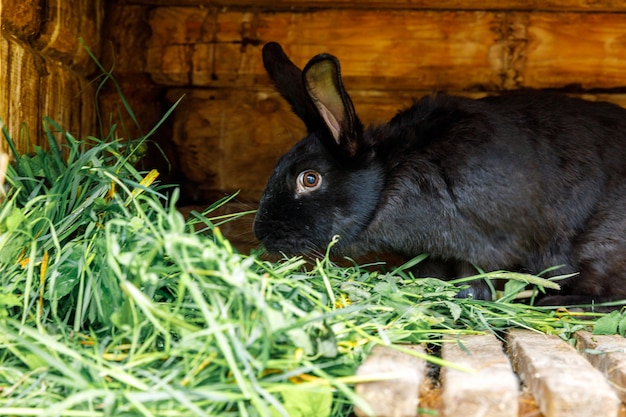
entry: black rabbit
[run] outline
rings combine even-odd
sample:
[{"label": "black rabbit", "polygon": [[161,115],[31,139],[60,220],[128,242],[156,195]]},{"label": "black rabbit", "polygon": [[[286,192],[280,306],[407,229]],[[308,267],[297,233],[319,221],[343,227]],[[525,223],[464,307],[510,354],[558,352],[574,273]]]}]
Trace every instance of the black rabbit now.
[{"label": "black rabbit", "polygon": [[[553,266],[564,265],[553,274],[580,273],[562,282],[562,290],[553,296],[552,302],[587,302],[626,298],[626,110],[609,103],[588,101],[546,92],[517,92],[477,100],[440,94],[423,97],[386,124],[364,128],[343,85],[338,60],[332,55],[320,54],[311,59],[302,71],[289,60],[278,43],[267,43],[263,50],[264,64],[275,85],[307,127],[309,134],[279,160],[263,194],[254,224],[254,233],[268,251],[292,254],[323,252],[335,234],[341,237],[332,249],[335,254],[356,256],[367,253],[392,252],[409,258],[426,252],[441,278],[470,274],[475,266],[487,271],[501,269],[538,273]],[[470,291],[475,298],[489,297],[483,283],[476,283]]]}]

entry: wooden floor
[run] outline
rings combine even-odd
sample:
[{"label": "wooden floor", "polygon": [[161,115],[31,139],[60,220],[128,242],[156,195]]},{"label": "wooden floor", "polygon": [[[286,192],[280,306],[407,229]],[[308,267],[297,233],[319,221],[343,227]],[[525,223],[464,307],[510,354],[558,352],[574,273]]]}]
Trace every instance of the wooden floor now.
[{"label": "wooden floor", "polygon": [[[431,384],[424,384],[420,390],[420,407],[419,411],[416,415],[419,417],[424,417],[445,416],[443,412],[442,389],[440,385],[434,386]],[[518,412],[517,416],[522,417],[545,417],[528,389],[522,387],[518,399]],[[626,406],[622,403],[618,410],[617,417],[626,417]],[[463,413],[457,417],[466,417]],[[488,413],[485,417],[489,416]],[[592,416],[599,417],[601,416]]]},{"label": "wooden floor", "polygon": [[[455,365],[439,367],[427,363],[418,356],[426,352],[426,346],[413,346],[402,351],[389,347],[377,346],[360,368],[358,374],[366,379],[369,375],[378,381],[358,384],[357,391],[370,405],[375,416],[404,417],[422,416],[475,417],[541,417],[626,417],[626,389],[626,339],[618,336],[595,336],[587,332],[577,332],[575,347],[557,337],[524,330],[512,330],[502,339],[490,334],[462,336],[455,342],[444,343],[438,355],[444,360]],[[357,416],[367,415],[366,410],[356,409]]]}]

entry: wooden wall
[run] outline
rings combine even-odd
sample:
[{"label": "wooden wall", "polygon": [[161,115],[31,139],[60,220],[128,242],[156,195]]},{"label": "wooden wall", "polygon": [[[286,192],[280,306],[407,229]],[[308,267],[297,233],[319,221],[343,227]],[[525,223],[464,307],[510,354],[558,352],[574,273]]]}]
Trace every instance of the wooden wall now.
[{"label": "wooden wall", "polygon": [[[95,133],[95,94],[88,77],[95,72],[95,65],[84,49],[79,39],[92,49],[95,54],[99,56],[104,10],[104,0],[1,0],[0,19],[0,117],[23,152],[31,151],[33,144],[46,144],[42,136],[41,121],[43,116],[49,116],[77,137]],[[29,128],[29,141],[19,133],[22,123]],[[6,144],[3,137],[0,141],[0,150],[6,150]]]}]

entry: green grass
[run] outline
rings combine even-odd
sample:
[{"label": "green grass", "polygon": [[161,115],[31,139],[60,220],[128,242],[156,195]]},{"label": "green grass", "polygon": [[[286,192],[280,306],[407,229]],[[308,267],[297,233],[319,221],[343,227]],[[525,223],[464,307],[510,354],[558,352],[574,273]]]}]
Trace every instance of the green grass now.
[{"label": "green grass", "polygon": [[[446,343],[461,334],[498,331],[513,327],[555,333],[567,340],[575,330],[593,326],[599,314],[580,317],[568,312],[541,309],[509,302],[528,282],[545,287],[555,284],[540,278],[495,271],[478,277],[509,280],[497,303],[454,298],[464,283],[415,278],[409,273],[410,263],[390,272],[361,266],[338,268],[327,257],[312,263],[297,257],[274,263],[261,260],[256,254],[238,253],[215,225],[223,218],[211,219],[211,213],[223,200],[186,220],[176,209],[178,190],[158,185],[155,172],[139,172],[134,165],[152,132],[136,140],[118,141],[114,126],[107,137],[78,140],[53,121],[45,118],[43,124],[50,150],[38,148],[28,155],[18,153],[8,132],[3,127],[3,135],[12,150],[15,163],[7,168],[6,179],[9,189],[0,206],[0,415],[15,416],[348,416],[355,404],[368,408],[353,392],[356,368],[375,344],[387,345],[417,355],[403,347],[409,343]],[[438,358],[426,356],[427,360],[450,367]],[[193,225],[199,221],[207,227],[199,233]]]}]

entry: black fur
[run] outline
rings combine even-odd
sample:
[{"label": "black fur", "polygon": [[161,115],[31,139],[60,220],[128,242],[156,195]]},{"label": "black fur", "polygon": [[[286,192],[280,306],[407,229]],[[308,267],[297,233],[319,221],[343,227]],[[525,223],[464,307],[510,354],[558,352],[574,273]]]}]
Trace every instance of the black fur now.
[{"label": "black fur", "polygon": [[[478,100],[442,95],[426,96],[384,125],[363,129],[341,81],[338,60],[326,54],[313,58],[302,73],[291,70],[291,79],[277,86],[290,103],[318,111],[300,118],[312,121],[308,136],[282,157],[268,183],[253,227],[256,235],[269,251],[293,254],[315,251],[323,252],[334,234],[341,237],[334,249],[337,254],[358,255],[373,252],[391,252],[410,257],[426,252],[435,260],[447,263],[441,275],[466,274],[474,265],[486,271],[504,269],[538,273],[552,266],[565,265],[553,273],[581,273],[565,282],[559,295],[580,301],[626,298],[626,110],[615,105],[582,100],[545,92],[517,92]],[[296,192],[296,180],[300,171],[314,169],[324,178],[320,189],[301,195]],[[266,67],[272,76],[284,66],[293,65],[286,56]],[[483,287],[477,284],[474,296],[487,297]],[[336,90],[319,93],[319,85]],[[317,74],[310,76],[311,66]]]}]

